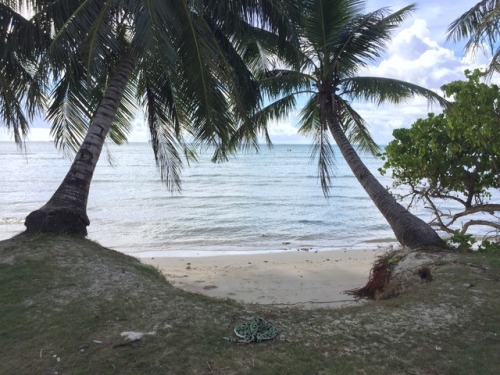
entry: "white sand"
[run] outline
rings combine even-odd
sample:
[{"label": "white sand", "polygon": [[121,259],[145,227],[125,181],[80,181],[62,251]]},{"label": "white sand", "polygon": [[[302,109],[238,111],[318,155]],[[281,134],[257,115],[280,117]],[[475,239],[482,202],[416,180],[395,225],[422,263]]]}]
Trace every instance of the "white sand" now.
[{"label": "white sand", "polygon": [[230,298],[248,303],[266,304],[280,306],[291,306],[304,308],[323,307],[335,307],[356,304],[354,298],[344,292],[351,289],[364,286],[368,280],[370,268],[377,256],[383,253],[384,249],[370,250],[341,250],[322,252],[288,251],[290,252],[252,255],[228,255],[205,257],[187,257],[143,258],[142,262],[158,267],[172,284],[187,291],[223,298]]}]

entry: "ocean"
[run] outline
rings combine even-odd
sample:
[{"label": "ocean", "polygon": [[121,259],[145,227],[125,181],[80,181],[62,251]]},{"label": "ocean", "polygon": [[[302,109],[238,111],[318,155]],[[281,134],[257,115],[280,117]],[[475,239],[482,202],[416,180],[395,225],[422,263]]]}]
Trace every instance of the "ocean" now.
[{"label": "ocean", "polygon": [[[294,250],[322,251],[335,249],[374,248],[397,242],[390,228],[355,178],[338,151],[330,199],[324,198],[317,175],[317,160],[311,160],[311,145],[275,145],[272,150],[263,145],[259,152],[251,151],[238,153],[226,163],[211,163],[211,152],[201,152],[199,161],[184,167],[181,193],[170,193],[162,182],[155,166],[152,150],[148,143],[132,143],[121,146],[107,146],[113,164],[108,163],[107,153],[103,151],[92,182],[87,210],[91,223],[88,229],[88,237],[107,247],[138,257],[171,256],[194,256],[248,252],[252,253]],[[24,217],[47,201],[61,182],[70,165],[50,142],[27,142],[27,153],[20,152],[12,142],[0,142],[0,162],[2,166],[0,194],[0,239],[7,239],[24,230]],[[377,173],[382,161],[375,157],[363,156],[363,160],[385,187],[392,184],[391,178]]]}]

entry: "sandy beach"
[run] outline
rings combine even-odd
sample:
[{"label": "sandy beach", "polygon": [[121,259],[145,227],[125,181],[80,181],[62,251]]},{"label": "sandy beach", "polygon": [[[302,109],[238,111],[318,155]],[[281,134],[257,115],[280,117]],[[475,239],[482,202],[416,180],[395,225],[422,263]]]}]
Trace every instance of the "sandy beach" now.
[{"label": "sandy beach", "polygon": [[159,268],[173,285],[188,291],[221,298],[229,298],[245,302],[286,307],[290,306],[302,308],[337,307],[358,303],[349,295],[345,294],[346,290],[364,286],[368,279],[370,269],[375,259],[387,249],[379,249],[365,250],[339,250],[319,252],[297,251],[251,255],[225,255],[205,257],[183,257],[141,258],[142,262]]}]

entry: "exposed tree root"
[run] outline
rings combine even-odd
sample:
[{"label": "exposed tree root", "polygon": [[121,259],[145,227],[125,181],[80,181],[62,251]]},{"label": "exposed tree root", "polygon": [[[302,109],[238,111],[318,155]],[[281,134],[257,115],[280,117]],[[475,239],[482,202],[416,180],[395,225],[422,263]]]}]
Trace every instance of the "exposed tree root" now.
[{"label": "exposed tree root", "polygon": [[348,291],[347,293],[359,298],[363,298],[374,299],[386,288],[389,283],[390,279],[392,266],[389,262],[388,258],[379,258],[374,264],[370,272],[370,277],[368,283],[364,287]]},{"label": "exposed tree root", "polygon": [[87,236],[87,227],[90,223],[85,212],[81,213],[69,208],[61,207],[55,207],[46,205],[38,210],[32,212],[26,217],[25,224],[28,233],[45,233],[70,234],[83,236]]},{"label": "exposed tree root", "polygon": [[358,298],[377,299],[386,299],[395,297],[410,290],[423,283],[432,282],[434,277],[434,270],[439,266],[445,264],[453,259],[453,254],[440,251],[436,252],[413,251],[413,252],[397,251],[388,253],[376,260],[370,272],[369,280],[364,287],[347,291],[345,292]]}]

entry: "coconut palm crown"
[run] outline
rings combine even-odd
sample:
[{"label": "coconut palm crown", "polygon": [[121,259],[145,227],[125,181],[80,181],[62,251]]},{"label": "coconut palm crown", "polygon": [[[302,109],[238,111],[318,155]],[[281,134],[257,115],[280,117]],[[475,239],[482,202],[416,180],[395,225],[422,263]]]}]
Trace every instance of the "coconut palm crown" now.
[{"label": "coconut palm crown", "polygon": [[[300,26],[300,50],[296,52],[300,57],[300,65],[286,65],[264,72],[260,83],[273,100],[258,113],[255,119],[263,129],[269,119],[277,119],[287,115],[296,107],[297,98],[307,98],[300,114],[300,132],[313,136],[319,163],[319,175],[324,193],[328,195],[330,191],[334,153],[329,140],[332,136],[354,174],[391,226],[398,240],[404,245],[414,248],[429,246],[440,246],[444,243],[430,226],[410,213],[395,200],[367,169],[353,147],[376,154],[379,149],[370,134],[365,121],[351,104],[356,101],[371,101],[377,104],[385,102],[401,103],[417,95],[446,106],[446,101],[432,91],[411,83],[389,78],[362,76],[357,74],[368,64],[377,60],[384,51],[392,31],[410,15],[415,6],[411,5],[392,13],[386,7],[363,15],[364,0],[306,0],[301,3],[302,15]],[[239,131],[244,133],[244,127]]]}]

